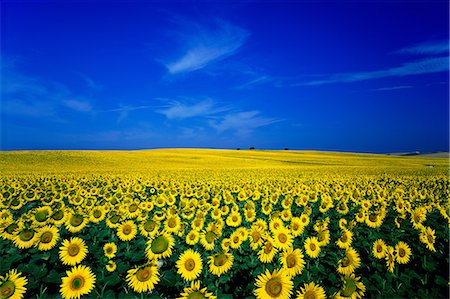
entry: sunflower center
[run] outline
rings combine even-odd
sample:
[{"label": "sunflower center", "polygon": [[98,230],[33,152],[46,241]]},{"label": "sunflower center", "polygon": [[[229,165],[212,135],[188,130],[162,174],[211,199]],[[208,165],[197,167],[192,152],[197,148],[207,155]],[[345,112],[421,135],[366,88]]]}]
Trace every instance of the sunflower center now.
[{"label": "sunflower center", "polygon": [[399,255],[400,257],[404,257],[406,254],[405,250],[402,248],[400,248],[399,251]]},{"label": "sunflower center", "polygon": [[348,238],[346,234],[345,234],[341,236],[341,241],[343,242],[347,242]]},{"label": "sunflower center", "polygon": [[22,242],[23,241],[28,241],[32,239],[35,233],[33,232],[35,231],[29,230],[25,230],[23,231],[19,234],[19,237]]},{"label": "sunflower center", "polygon": [[187,298],[188,299],[206,299],[206,298],[203,294],[198,291],[195,291],[191,293],[190,292]]},{"label": "sunflower center", "polygon": [[292,268],[296,266],[297,263],[296,258],[294,254],[291,254],[287,256],[286,260],[288,268]]},{"label": "sunflower center", "polygon": [[299,230],[300,226],[296,223],[294,223],[292,229],[295,231]]},{"label": "sunflower center", "polygon": [[222,253],[223,254],[219,254],[215,256],[214,257],[214,265],[219,267],[225,265],[226,261],[227,261],[227,257],[226,255]]},{"label": "sunflower center", "polygon": [[288,238],[287,239],[287,235],[283,233],[280,233],[278,236],[278,240],[282,243],[286,243]]},{"label": "sunflower center", "polygon": [[76,276],[76,277],[72,279],[71,283],[71,287],[73,290],[77,290],[82,289],[85,283],[85,279],[81,276]]},{"label": "sunflower center", "polygon": [[383,249],[381,245],[377,245],[376,250],[379,254],[380,253],[384,250]]},{"label": "sunflower center", "polygon": [[258,242],[261,238],[261,236],[259,232],[253,232],[252,235],[253,242]]},{"label": "sunflower center", "polygon": [[122,233],[125,235],[127,235],[131,234],[132,230],[132,227],[129,225],[125,225],[122,229]]},{"label": "sunflower center", "polygon": [[145,268],[140,270],[135,273],[136,277],[140,282],[144,282],[149,280],[151,276],[152,273],[150,268],[148,267]]},{"label": "sunflower center", "polygon": [[9,280],[0,285],[0,294],[1,298],[7,298],[13,295],[15,291],[15,284],[11,281]]},{"label": "sunflower center", "polygon": [[352,297],[352,295],[356,290],[357,289],[356,285],[354,281],[350,279],[346,279],[344,288],[343,288],[342,292],[343,296],[348,297]]},{"label": "sunflower center", "polygon": [[345,268],[346,267],[350,265],[350,259],[348,257],[344,257],[342,260],[342,264]]},{"label": "sunflower center", "polygon": [[78,245],[76,244],[70,244],[67,251],[69,256],[73,256],[71,257],[78,255],[78,254],[80,251],[80,249]]},{"label": "sunflower center", "polygon": [[277,278],[272,278],[266,283],[265,288],[265,289],[268,295],[272,297],[277,297],[281,294],[282,290],[282,285],[281,281]]},{"label": "sunflower center", "polygon": [[137,211],[138,207],[138,206],[137,204],[133,204],[131,205],[130,205],[128,209],[129,211],[129,212],[133,213],[133,212]]},{"label": "sunflower center", "polygon": [[77,226],[81,225],[81,224],[83,221],[83,217],[80,215],[73,215],[70,220],[70,224],[73,226],[77,227]]},{"label": "sunflower center", "polygon": [[144,225],[144,229],[148,232],[150,232],[154,230],[155,226],[155,222],[151,220],[148,220]]},{"label": "sunflower center", "polygon": [[18,225],[14,223],[11,224],[7,227],[5,231],[9,234],[13,234],[16,231],[18,227]]},{"label": "sunflower center", "polygon": [[434,243],[434,239],[432,235],[428,234],[427,233],[427,237],[428,243],[432,243],[430,244]]},{"label": "sunflower center", "polygon": [[113,251],[112,247],[107,247],[106,249],[106,253],[111,254]]},{"label": "sunflower center", "polygon": [[165,252],[168,248],[169,247],[169,243],[167,239],[163,236],[159,236],[152,241],[151,245],[151,249],[153,253],[158,254]]},{"label": "sunflower center", "polygon": [[304,298],[307,299],[316,299],[316,295],[314,291],[309,290],[304,294]]},{"label": "sunflower center", "polygon": [[313,243],[311,243],[310,242],[309,247],[311,251],[315,251],[316,249],[316,245]]},{"label": "sunflower center", "polygon": [[216,234],[212,232],[208,232],[205,234],[205,238],[208,243],[213,243],[216,237]]},{"label": "sunflower center", "polygon": [[177,227],[176,226],[177,222],[175,218],[170,218],[168,222],[168,226],[171,228]]},{"label": "sunflower center", "polygon": [[54,233],[46,231],[48,232],[45,232],[41,235],[40,240],[41,243],[50,243],[52,241],[53,237],[53,234]]},{"label": "sunflower center", "polygon": [[240,238],[239,240],[239,236],[234,236],[233,239],[233,243],[237,244],[238,242],[239,244]]},{"label": "sunflower center", "polygon": [[38,222],[42,222],[46,221],[49,215],[48,211],[46,210],[41,210],[43,211],[39,211],[35,213],[35,218]]},{"label": "sunflower center", "polygon": [[98,210],[95,210],[93,214],[94,218],[100,218],[102,214],[100,210],[96,209]]},{"label": "sunflower center", "polygon": [[59,221],[57,220],[61,220],[64,216],[64,213],[60,210],[56,210],[52,215],[52,217],[53,219]]},{"label": "sunflower center", "polygon": [[191,258],[190,258],[186,260],[184,264],[186,270],[191,271],[195,268],[195,261]]},{"label": "sunflower center", "polygon": [[233,222],[237,222],[238,220],[237,216],[233,215],[235,216],[232,216],[232,220]]},{"label": "sunflower center", "polygon": [[377,217],[376,216],[375,214],[371,214],[369,217],[369,220],[372,222],[376,222]]}]

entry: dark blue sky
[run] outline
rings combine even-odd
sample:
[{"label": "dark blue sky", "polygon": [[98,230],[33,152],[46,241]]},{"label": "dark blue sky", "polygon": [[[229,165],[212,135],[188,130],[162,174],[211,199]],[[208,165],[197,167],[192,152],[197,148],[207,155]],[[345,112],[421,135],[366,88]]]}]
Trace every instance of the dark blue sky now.
[{"label": "dark blue sky", "polygon": [[135,149],[161,147],[284,148],[380,152],[423,151],[449,151],[449,62],[448,1],[335,1],[243,2],[229,1],[213,4],[199,1],[187,2],[72,2],[1,1],[1,149]]}]

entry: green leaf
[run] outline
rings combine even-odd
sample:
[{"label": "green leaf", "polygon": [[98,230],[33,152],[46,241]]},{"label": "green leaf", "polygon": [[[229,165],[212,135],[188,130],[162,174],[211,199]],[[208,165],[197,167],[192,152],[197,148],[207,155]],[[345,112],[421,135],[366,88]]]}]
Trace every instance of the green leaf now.
[{"label": "green leaf", "polygon": [[51,270],[50,273],[43,278],[43,281],[47,283],[60,284],[61,282],[61,275],[54,270]]}]

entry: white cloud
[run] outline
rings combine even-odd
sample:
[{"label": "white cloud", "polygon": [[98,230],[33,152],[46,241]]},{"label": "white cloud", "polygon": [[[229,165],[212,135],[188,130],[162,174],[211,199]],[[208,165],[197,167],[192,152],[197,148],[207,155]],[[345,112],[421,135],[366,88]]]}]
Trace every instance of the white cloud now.
[{"label": "white cloud", "polygon": [[435,55],[447,53],[449,52],[449,41],[447,40],[441,40],[439,41],[434,41],[417,44],[410,47],[407,47],[399,50],[394,53],[400,54],[423,55]]},{"label": "white cloud", "polygon": [[230,109],[226,107],[217,107],[213,100],[207,99],[192,104],[188,104],[177,101],[169,101],[162,109],[158,109],[156,112],[163,114],[166,118],[171,119],[183,119],[197,117],[201,117],[210,116]]},{"label": "white cloud", "polygon": [[436,57],[434,58],[427,58],[420,60],[406,63],[400,66],[381,70],[365,72],[343,73],[333,75],[328,78],[321,80],[317,80],[304,83],[301,85],[320,85],[332,83],[347,82],[354,82],[389,77],[398,76],[398,77],[410,75],[416,75],[441,72],[447,72],[449,69],[449,57]]},{"label": "white cloud", "polygon": [[76,111],[83,112],[88,112],[92,111],[92,107],[91,104],[86,101],[71,99],[72,100],[67,100],[63,101],[64,105],[69,108]]},{"label": "white cloud", "polygon": [[393,90],[406,89],[410,89],[414,87],[412,86],[408,86],[402,85],[400,86],[396,86],[386,87],[374,89],[372,90],[377,91],[386,91]]},{"label": "white cloud", "polygon": [[230,113],[224,116],[220,120],[210,121],[210,126],[217,130],[218,134],[229,130],[234,131],[239,135],[247,135],[257,128],[265,126],[281,121],[273,118],[269,118],[261,116],[259,111],[246,111],[240,112]]},{"label": "white cloud", "polygon": [[188,27],[195,29],[192,32],[183,32],[184,43],[181,56],[173,61],[165,64],[170,74],[176,74],[192,72],[203,68],[210,64],[223,59],[235,53],[245,42],[249,34],[246,30],[220,20],[215,22],[214,26],[209,26],[194,24]]}]

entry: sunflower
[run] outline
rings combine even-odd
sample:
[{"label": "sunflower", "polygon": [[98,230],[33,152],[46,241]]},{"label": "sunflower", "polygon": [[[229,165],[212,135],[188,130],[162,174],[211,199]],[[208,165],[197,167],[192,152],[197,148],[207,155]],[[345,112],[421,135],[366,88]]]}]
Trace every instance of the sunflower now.
[{"label": "sunflower", "polygon": [[317,258],[320,253],[321,249],[319,243],[319,242],[316,237],[309,237],[305,240],[304,245],[306,254],[312,258]]},{"label": "sunflower", "polygon": [[308,299],[312,298],[317,299],[325,299],[326,297],[325,292],[322,286],[313,282],[312,282],[308,284],[305,283],[303,287],[300,288],[300,290],[297,295],[297,299]]},{"label": "sunflower", "polygon": [[345,249],[351,246],[353,233],[344,228],[342,231],[340,238],[336,241],[336,245],[340,248]]},{"label": "sunflower", "polygon": [[212,231],[202,231],[202,233],[200,235],[200,244],[207,250],[213,250],[215,247],[215,241],[218,237],[218,235]]},{"label": "sunflower", "polygon": [[195,230],[191,230],[186,236],[186,243],[189,245],[194,245],[198,243],[200,236],[199,232]]},{"label": "sunflower", "polygon": [[89,266],[80,265],[73,267],[70,271],[66,271],[67,276],[62,278],[62,282],[60,292],[64,299],[79,298],[83,295],[89,294],[93,290],[95,286],[96,278]]},{"label": "sunflower", "polygon": [[381,239],[379,239],[375,241],[373,245],[372,253],[376,258],[381,259],[385,257],[386,253],[386,246],[385,242]]},{"label": "sunflower", "polygon": [[232,233],[229,238],[230,240],[230,247],[234,249],[236,249],[240,248],[244,240],[241,237],[238,231],[236,231]]},{"label": "sunflower", "polygon": [[172,255],[172,249],[174,245],[174,239],[172,235],[166,232],[162,232],[154,236],[150,239],[147,242],[146,255],[148,259],[152,259],[167,258]]},{"label": "sunflower", "polygon": [[11,221],[10,223],[5,223],[3,228],[0,225],[0,235],[3,239],[10,240],[14,240],[20,230],[20,226],[16,223]]},{"label": "sunflower", "polygon": [[201,289],[200,282],[198,281],[192,281],[190,287],[184,288],[183,292],[178,299],[192,299],[196,298],[203,299],[216,299],[216,295],[215,297],[212,293],[207,292],[207,288],[205,288]]},{"label": "sunflower", "polygon": [[183,254],[181,254],[177,262],[176,261],[177,272],[181,275],[183,279],[188,280],[186,281],[195,280],[199,276],[203,268],[202,261],[200,254],[196,252],[191,249],[187,249]]},{"label": "sunflower", "polygon": [[411,249],[407,243],[401,241],[397,243],[397,244],[395,247],[396,261],[400,264],[405,264],[409,262],[411,254]]},{"label": "sunflower", "polygon": [[289,224],[290,231],[293,237],[296,237],[302,234],[304,231],[305,226],[304,226],[299,217],[292,217],[291,219],[290,226]]},{"label": "sunflower", "polygon": [[272,233],[274,234],[273,238],[275,242],[274,246],[281,250],[287,250],[292,247],[293,239],[292,235],[290,233],[289,229],[286,228],[282,226]]},{"label": "sunflower", "polygon": [[285,251],[282,253],[280,258],[283,270],[288,274],[286,275],[293,277],[299,274],[303,271],[305,264],[303,252],[299,249],[294,249],[296,250],[289,249],[291,250]]},{"label": "sunflower", "polygon": [[135,237],[137,233],[137,227],[134,221],[133,220],[129,220],[124,222],[117,228],[117,235],[121,241],[129,241],[135,238]]},{"label": "sunflower", "polygon": [[285,271],[276,269],[272,273],[267,269],[265,273],[259,275],[256,280],[255,284],[256,288],[254,291],[256,298],[261,299],[279,298],[280,299],[289,299],[292,292],[293,287],[293,283],[290,278]]},{"label": "sunflower", "polygon": [[377,228],[381,226],[382,224],[382,219],[381,215],[376,212],[373,212],[373,211],[366,214],[365,221],[366,225],[370,227],[371,228]]},{"label": "sunflower", "polygon": [[263,243],[264,242],[263,237],[263,229],[257,226],[252,226],[252,227],[249,233],[250,241],[250,247],[254,250],[255,250],[260,247]]},{"label": "sunflower", "polygon": [[430,250],[436,252],[436,250],[434,246],[435,240],[436,238],[435,231],[429,227],[423,227],[421,230],[420,236],[419,236],[422,243],[426,244],[426,247]]},{"label": "sunflower", "polygon": [[56,244],[59,238],[59,233],[58,229],[54,226],[45,226],[40,229],[38,233],[37,238],[38,244],[37,242],[38,249],[42,251],[46,251],[52,249]]},{"label": "sunflower", "polygon": [[65,223],[66,229],[72,233],[76,233],[82,230],[87,224],[89,220],[89,219],[78,212],[72,212],[68,217],[67,221]]},{"label": "sunflower", "polygon": [[389,272],[393,273],[394,272],[395,264],[395,259],[394,248],[391,246],[387,246],[386,251],[386,257],[385,255],[386,265],[387,267]]},{"label": "sunflower", "polygon": [[59,255],[61,260],[64,265],[68,265],[72,266],[77,264],[81,262],[86,256],[88,252],[88,249],[84,240],[78,237],[74,237],[69,240],[64,240],[60,248]]},{"label": "sunflower", "polygon": [[113,260],[109,260],[107,264],[106,263],[105,267],[108,272],[114,272],[116,270],[117,266],[117,265]]},{"label": "sunflower", "polygon": [[110,243],[106,243],[103,247],[103,250],[106,257],[110,258],[114,258],[116,254],[117,251],[117,247],[115,243],[113,242],[108,242]]},{"label": "sunflower", "polygon": [[222,251],[211,256],[209,256],[209,272],[215,275],[219,276],[229,271],[233,265],[234,257],[232,254],[226,251]]},{"label": "sunflower", "polygon": [[274,233],[278,230],[284,227],[284,223],[283,222],[280,218],[276,217],[273,216],[273,217],[269,223],[269,228],[272,233]]},{"label": "sunflower", "polygon": [[21,227],[23,228],[19,229],[17,234],[14,238],[13,241],[15,246],[21,249],[25,249],[30,248],[34,245],[37,240],[37,234],[34,229],[29,228],[25,227]]},{"label": "sunflower", "polygon": [[103,207],[104,206],[95,206],[94,208],[90,210],[89,215],[89,220],[93,223],[97,223],[103,221],[106,215],[106,213]]},{"label": "sunflower", "polygon": [[28,282],[27,278],[20,275],[23,274],[15,269],[11,269],[5,276],[0,276],[0,298],[16,299],[20,299],[24,298],[24,295],[26,291],[26,286]]},{"label": "sunflower", "polygon": [[164,222],[164,227],[167,232],[171,233],[175,233],[180,230],[181,226],[181,221],[178,215],[174,215],[167,217],[165,221]]},{"label": "sunflower", "polygon": [[128,270],[126,280],[131,287],[132,287],[135,292],[141,293],[145,292],[152,291],[158,283],[160,279],[159,278],[159,272],[157,267],[154,262],[150,262],[132,269]]},{"label": "sunflower", "polygon": [[242,222],[242,217],[239,212],[233,212],[229,214],[226,220],[226,224],[231,227],[238,227]]},{"label": "sunflower", "polygon": [[348,275],[352,274],[355,270],[357,268],[361,265],[361,263],[359,255],[353,248],[350,247],[346,249],[345,256],[341,259],[339,260],[338,265],[337,271],[342,274],[344,275]]},{"label": "sunflower", "polygon": [[32,219],[36,226],[42,226],[46,224],[49,219],[51,215],[51,208],[48,206],[44,206],[37,208],[32,211],[33,218]]},{"label": "sunflower", "polygon": [[350,275],[342,277],[343,284],[342,287],[334,296],[335,299],[356,299],[363,298],[366,289],[364,284],[360,281],[360,277],[357,277],[353,274]]},{"label": "sunflower", "polygon": [[148,237],[152,236],[157,233],[160,226],[160,224],[156,221],[152,219],[146,219],[142,221],[141,221],[139,225],[139,229],[142,236]]},{"label": "sunflower", "polygon": [[318,238],[319,246],[322,247],[323,247],[329,244],[330,242],[330,232],[328,229],[324,229],[319,231],[318,230],[317,240]]},{"label": "sunflower", "polygon": [[264,244],[258,253],[258,256],[261,262],[266,263],[271,263],[275,255],[278,251],[278,249],[274,246],[274,242],[272,238],[267,236]]},{"label": "sunflower", "polygon": [[54,209],[52,212],[51,218],[53,222],[54,225],[59,226],[63,224],[67,221],[69,214],[65,212],[65,208],[61,208],[57,209]]}]

